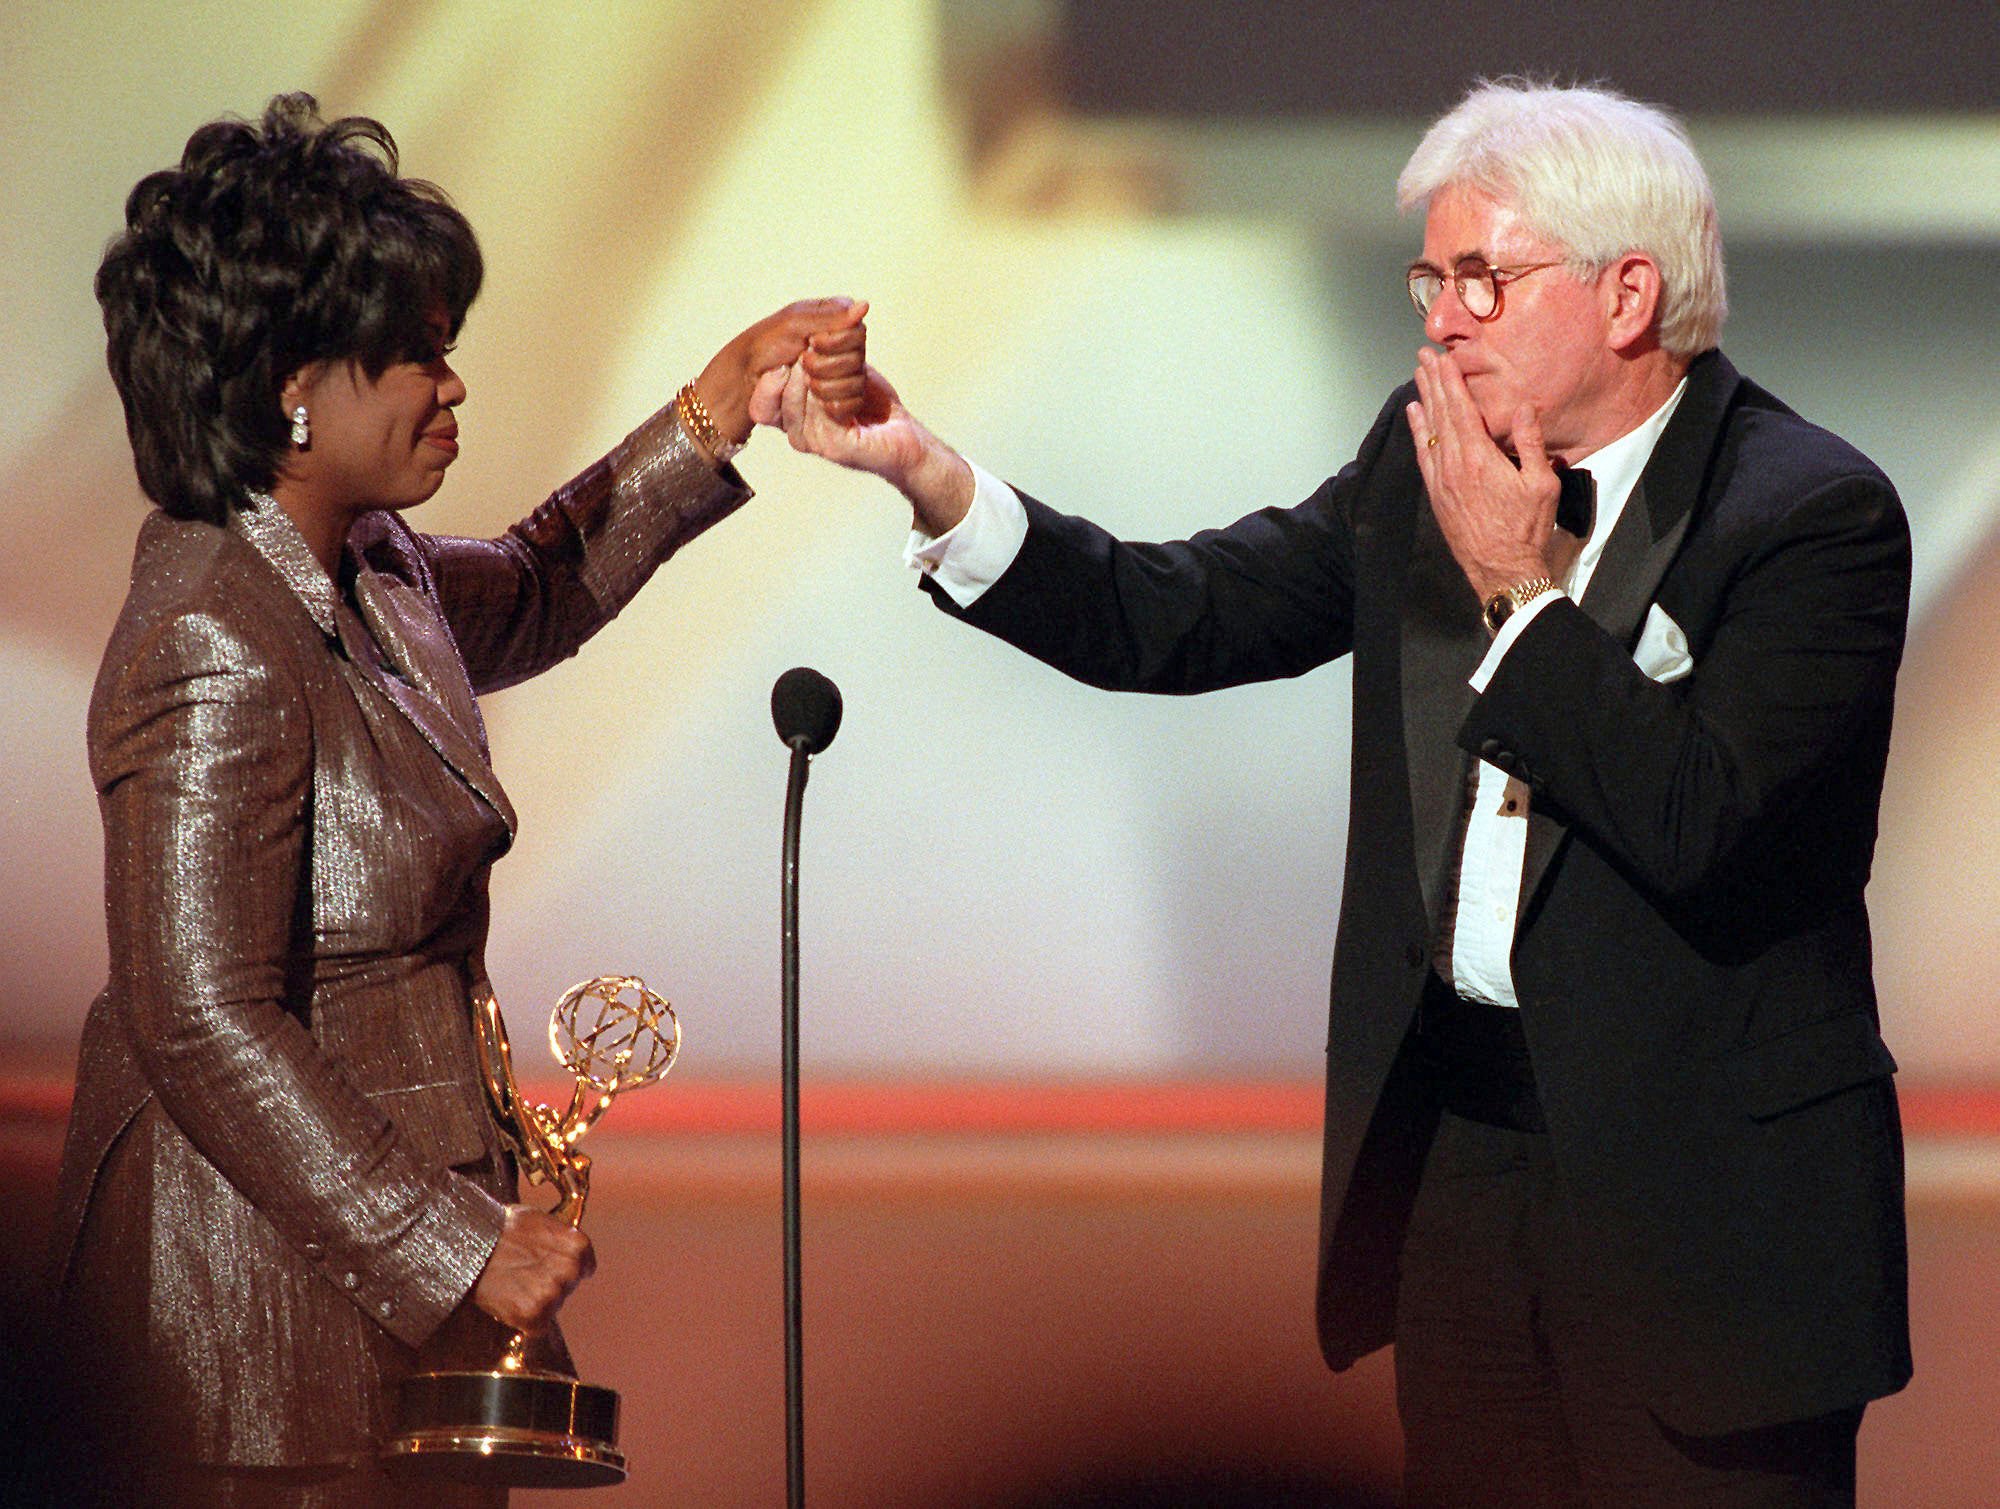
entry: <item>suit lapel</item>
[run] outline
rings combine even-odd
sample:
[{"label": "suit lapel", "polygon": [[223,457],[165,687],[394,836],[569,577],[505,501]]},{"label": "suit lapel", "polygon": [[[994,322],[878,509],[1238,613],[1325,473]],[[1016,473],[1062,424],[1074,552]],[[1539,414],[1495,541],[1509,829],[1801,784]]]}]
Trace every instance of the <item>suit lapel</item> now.
[{"label": "suit lapel", "polygon": [[416,590],[381,576],[349,552],[367,624],[351,609],[280,505],[263,494],[252,494],[230,517],[229,526],[275,570],[325,636],[340,646],[358,684],[410,722],[446,764],[501,816],[511,835],[517,818],[487,759],[484,725],[455,653],[429,605],[406,604],[401,599]]},{"label": "suit lapel", "polygon": [[[1634,646],[1644,616],[1685,537],[1697,499],[1705,486],[1716,437],[1739,380],[1734,368],[1715,350],[1690,365],[1687,389],[1616,523],[1579,607],[1628,651]],[[1538,803],[1531,809],[1522,874],[1520,916],[1525,919],[1549,867],[1568,834],[1568,827]]]},{"label": "suit lapel", "polygon": [[[352,627],[368,642],[365,661],[354,654],[360,646],[350,645],[350,658],[365,666],[367,683],[405,716],[445,762],[500,814],[512,834],[517,818],[489,763],[483,720],[456,653],[440,626],[435,609],[409,585],[378,573],[352,556],[356,596],[366,628],[359,621]],[[342,617],[353,618],[342,603]]]},{"label": "suit lapel", "polygon": [[1434,927],[1451,844],[1465,806],[1468,760],[1454,736],[1471,711],[1475,695],[1469,681],[1484,655],[1488,643],[1477,598],[1444,539],[1419,482],[1410,557],[1401,610],[1401,666],[1404,724],[1416,865],[1427,914]]}]

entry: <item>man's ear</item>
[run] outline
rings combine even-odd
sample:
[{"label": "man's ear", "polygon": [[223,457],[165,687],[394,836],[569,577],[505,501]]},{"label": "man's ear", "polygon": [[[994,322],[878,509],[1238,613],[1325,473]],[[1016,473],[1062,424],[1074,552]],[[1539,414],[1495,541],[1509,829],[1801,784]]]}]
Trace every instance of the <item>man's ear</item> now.
[{"label": "man's ear", "polygon": [[1630,350],[1634,345],[1656,334],[1663,284],[1657,264],[1646,254],[1633,252],[1620,257],[1605,270],[1605,286],[1614,298],[1609,333],[1611,348],[1622,352]]}]

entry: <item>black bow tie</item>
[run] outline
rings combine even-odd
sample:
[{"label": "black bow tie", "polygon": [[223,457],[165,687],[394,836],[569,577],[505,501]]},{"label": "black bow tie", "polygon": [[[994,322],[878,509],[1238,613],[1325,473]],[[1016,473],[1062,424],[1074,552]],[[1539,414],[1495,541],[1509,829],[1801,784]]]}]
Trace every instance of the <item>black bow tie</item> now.
[{"label": "black bow tie", "polygon": [[1596,493],[1594,480],[1590,472],[1583,468],[1561,468],[1558,472],[1560,487],[1556,517],[1556,525],[1580,539],[1588,540],[1594,522]]}]

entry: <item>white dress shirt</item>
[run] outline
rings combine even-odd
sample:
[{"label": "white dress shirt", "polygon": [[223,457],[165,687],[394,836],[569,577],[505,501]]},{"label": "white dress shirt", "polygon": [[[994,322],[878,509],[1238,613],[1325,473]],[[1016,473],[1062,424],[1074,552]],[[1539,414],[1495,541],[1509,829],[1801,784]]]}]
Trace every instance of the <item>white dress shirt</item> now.
[{"label": "white dress shirt", "polygon": [[[1455,985],[1462,995],[1506,1007],[1517,1006],[1509,961],[1518,914],[1530,795],[1525,786],[1482,760],[1460,864],[1455,921],[1449,951]],[[905,548],[905,563],[929,575],[960,608],[969,607],[1007,570],[1027,538],[1027,513],[1011,487],[969,460],[975,481],[974,501],[956,527],[935,538],[913,529]],[[1610,535],[1685,388],[1684,380],[1658,409],[1638,427],[1585,458],[1597,492],[1590,534],[1558,591],[1538,597],[1510,616],[1470,681],[1482,693],[1501,660],[1526,626],[1558,596],[1582,598]]]},{"label": "white dress shirt", "polygon": [[[1455,916],[1448,920],[1452,981],[1461,996],[1507,1007],[1518,1007],[1511,971],[1511,951],[1517,925],[1530,802],[1527,786],[1481,760],[1457,876]],[[1582,600],[1610,536],[1685,388],[1684,379],[1662,406],[1636,428],[1587,457],[1579,466],[1591,474],[1597,498],[1590,533],[1558,591],[1541,595],[1510,616],[1470,680],[1476,691],[1484,692],[1500,662],[1529,622],[1559,596]]]}]

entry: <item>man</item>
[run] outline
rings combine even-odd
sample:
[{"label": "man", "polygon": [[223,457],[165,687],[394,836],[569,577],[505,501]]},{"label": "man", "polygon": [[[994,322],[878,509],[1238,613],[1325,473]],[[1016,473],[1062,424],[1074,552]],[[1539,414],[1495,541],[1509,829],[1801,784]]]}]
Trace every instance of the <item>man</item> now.
[{"label": "man", "polygon": [[794,444],[888,477],[915,506],[913,556],[942,607],[1088,683],[1185,693],[1297,673],[1352,651],[1354,722],[1349,849],[1332,981],[1319,1310],[1321,1344],[1336,1369],[1394,1338],[1412,1503],[1482,1505],[1850,1504],[1861,1408],[1908,1379],[1901,1152],[1890,1057],[1878,1034],[1864,900],[1909,595],[1908,532],[1893,488],[1869,461],[1740,376],[1715,347],[1725,307],[1719,237],[1707,177],[1673,120],[1608,92],[1479,86],[1427,134],[1400,178],[1399,202],[1425,213],[1423,250],[1407,277],[1428,338],[1413,385],[1392,395],[1351,463],[1296,509],[1269,509],[1176,545],[1129,545],[1014,493],[937,442],[872,374],[869,421],[844,429],[812,405],[795,375],[782,408]]}]

